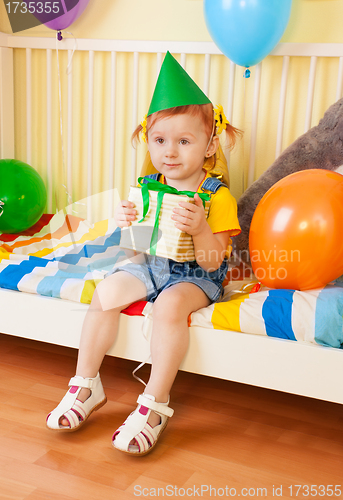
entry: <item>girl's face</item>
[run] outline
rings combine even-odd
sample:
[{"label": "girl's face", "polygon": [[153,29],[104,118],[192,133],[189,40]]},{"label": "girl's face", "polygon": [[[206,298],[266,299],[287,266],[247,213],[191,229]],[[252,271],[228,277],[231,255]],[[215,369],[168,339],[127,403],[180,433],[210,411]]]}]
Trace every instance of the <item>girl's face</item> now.
[{"label": "girl's face", "polygon": [[167,184],[179,189],[196,191],[204,175],[203,170],[204,159],[206,155],[210,156],[214,154],[219,144],[219,140],[216,135],[208,146],[209,138],[205,131],[205,127],[202,120],[189,114],[179,114],[157,120],[149,130],[148,135],[148,147],[151,157],[152,162],[157,171],[164,174]]}]

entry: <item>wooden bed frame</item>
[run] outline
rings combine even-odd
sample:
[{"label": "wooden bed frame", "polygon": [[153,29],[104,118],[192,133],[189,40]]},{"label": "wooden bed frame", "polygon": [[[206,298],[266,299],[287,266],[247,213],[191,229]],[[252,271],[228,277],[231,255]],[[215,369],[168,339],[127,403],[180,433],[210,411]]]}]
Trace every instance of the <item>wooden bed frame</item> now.
[{"label": "wooden bed frame", "polygon": [[[181,368],[186,371],[343,404],[343,354],[341,350],[231,331],[213,330],[197,327],[190,327],[190,346]],[[0,289],[0,333],[71,347],[77,349],[83,320],[88,306],[58,299]],[[0,144],[1,158],[15,158],[14,137],[14,99],[13,52],[16,48],[25,48],[28,79],[30,75],[31,50],[46,49],[48,62],[55,47],[55,39],[11,36],[0,33]],[[208,88],[210,58],[220,53],[213,43],[153,42],[102,40],[78,40],[78,50],[90,51],[90,60],[92,51],[130,52],[134,53],[133,121],[137,121],[138,92],[137,73],[139,52],[157,53],[157,63],[161,64],[162,54],[167,50],[182,54],[181,60],[184,64],[186,54],[204,54],[205,61],[204,89]],[[336,57],[339,63],[336,99],[342,96],[343,77],[343,44],[281,44],[273,51],[273,55],[283,57],[283,64],[276,155],[280,155],[283,135],[287,74],[290,58],[294,56],[310,57],[310,71],[305,121],[305,132],[311,125],[316,64],[319,57]],[[108,354],[141,362],[149,356],[149,346],[142,334],[143,317],[132,317],[121,315],[119,336]],[[252,107],[252,128],[250,136],[250,148],[248,184],[253,181],[255,161],[261,69],[261,64],[256,67],[254,90],[254,101]],[[228,118],[231,119],[233,104],[233,80],[228,88]],[[132,151],[132,183],[137,176],[136,152]],[[63,50],[73,51],[74,40],[64,40]],[[51,179],[51,154],[48,150],[48,178]],[[48,197],[51,210],[53,187],[48,185]],[[30,101],[26,110],[28,125],[31,118]],[[31,158],[30,141],[28,137],[27,162]],[[92,185],[88,192],[92,195]],[[93,167],[89,161],[88,168]]]}]

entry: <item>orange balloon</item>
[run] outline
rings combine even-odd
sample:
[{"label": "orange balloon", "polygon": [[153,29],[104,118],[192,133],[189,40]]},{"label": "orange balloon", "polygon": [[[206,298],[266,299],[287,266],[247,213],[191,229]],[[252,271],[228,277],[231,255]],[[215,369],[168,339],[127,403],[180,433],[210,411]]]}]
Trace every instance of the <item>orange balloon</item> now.
[{"label": "orange balloon", "polygon": [[258,204],[252,220],[249,236],[250,257],[254,273],[258,280],[269,288],[278,288],[302,290],[316,289],[325,285],[343,274],[343,175],[328,170],[318,169],[308,169],[286,176],[271,187]]}]

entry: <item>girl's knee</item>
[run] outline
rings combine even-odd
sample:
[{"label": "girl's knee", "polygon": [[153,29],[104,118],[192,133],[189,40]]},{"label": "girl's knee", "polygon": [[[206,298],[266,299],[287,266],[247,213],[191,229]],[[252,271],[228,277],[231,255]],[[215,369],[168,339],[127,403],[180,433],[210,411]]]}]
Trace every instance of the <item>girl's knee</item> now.
[{"label": "girl's knee", "polygon": [[105,279],[99,282],[94,291],[91,303],[91,308],[101,311],[105,311],[119,309],[120,312],[120,299],[115,288],[111,287],[109,282]]},{"label": "girl's knee", "polygon": [[143,282],[129,273],[125,272],[117,272],[107,277],[98,284],[94,293],[91,306],[94,308],[105,311],[113,310],[116,311],[120,311],[124,309],[129,305],[139,300],[144,300],[146,297],[146,288]]},{"label": "girl's knee", "polygon": [[179,321],[183,316],[188,317],[187,298],[178,292],[173,293],[172,289],[167,289],[168,293],[162,292],[157,298],[154,303],[153,310],[153,314],[154,320],[160,318],[160,317],[164,320],[170,322]]}]

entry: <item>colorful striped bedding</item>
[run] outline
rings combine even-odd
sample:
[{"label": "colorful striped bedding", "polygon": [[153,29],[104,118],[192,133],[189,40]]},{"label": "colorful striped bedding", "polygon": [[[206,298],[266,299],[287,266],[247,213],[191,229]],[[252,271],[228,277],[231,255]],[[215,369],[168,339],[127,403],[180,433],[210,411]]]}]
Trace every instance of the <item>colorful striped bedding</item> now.
[{"label": "colorful striped bedding", "polygon": [[80,218],[60,213],[53,216],[44,215],[34,227],[20,235],[0,235],[0,287],[15,290],[70,300],[89,304],[96,285],[114,265],[119,260],[125,258],[125,253],[119,248],[120,232],[112,219],[100,221],[92,225]]},{"label": "colorful striped bedding", "polygon": [[[55,215],[44,215],[35,226],[20,235],[0,234],[0,287],[25,292],[66,299],[77,302],[90,303],[95,287],[115,264],[125,259],[125,252],[119,248],[120,230],[115,225],[112,219],[98,222],[93,225],[79,218],[60,213]],[[252,293],[253,286],[234,281],[225,287],[225,294],[222,301],[193,313],[190,318],[190,326],[200,326],[212,329],[231,330],[341,348],[343,344],[343,281],[337,280],[335,284],[331,284],[321,289],[303,292],[291,290],[273,290],[262,287],[259,291]],[[142,304],[135,306],[134,313],[150,316],[152,304]]]},{"label": "colorful striped bedding", "polygon": [[232,283],[225,288],[226,292],[223,301],[209,306],[196,312],[191,315],[191,325],[215,329],[223,329],[268,336],[338,348],[343,348],[343,292],[342,283],[338,281],[334,284],[330,284],[323,288],[306,291],[261,288],[257,293],[249,293],[238,283]]}]

